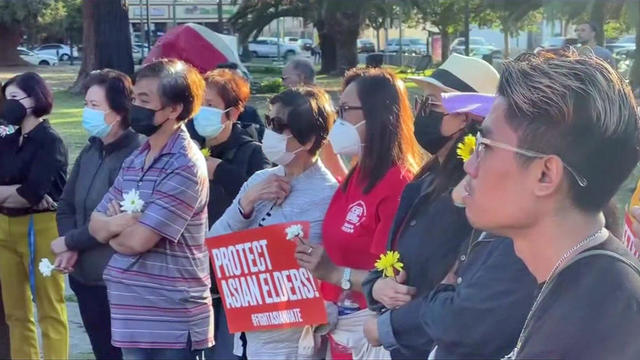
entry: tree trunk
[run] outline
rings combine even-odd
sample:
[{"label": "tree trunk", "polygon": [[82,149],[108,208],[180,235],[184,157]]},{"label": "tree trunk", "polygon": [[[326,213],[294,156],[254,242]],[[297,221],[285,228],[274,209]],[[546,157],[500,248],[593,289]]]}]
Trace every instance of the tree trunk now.
[{"label": "tree trunk", "polygon": [[328,74],[336,71],[337,67],[337,54],[336,43],[335,39],[333,35],[326,32],[322,32],[318,31],[319,38],[319,42],[321,53],[321,68],[319,72],[321,74]]},{"label": "tree trunk", "polygon": [[357,66],[358,62],[357,53],[357,40],[360,30],[360,21],[357,20],[359,16],[356,12],[339,12],[335,18],[337,26],[332,26],[328,27],[334,32],[334,38],[336,39],[337,61],[337,75],[342,75],[348,70]]},{"label": "tree trunk", "polygon": [[134,69],[128,13],[121,0],[84,0],[83,5],[83,54],[82,64],[77,79],[71,88],[71,92],[78,93],[82,92],[82,84],[90,72],[94,70],[108,68],[120,71],[132,77]]},{"label": "tree trunk", "polygon": [[638,59],[638,55],[640,47],[640,5],[635,8],[637,18],[636,19],[636,40],[635,38],[636,45],[635,56],[630,73],[629,77],[630,83],[634,90],[634,94],[638,97],[640,90],[640,62]]},{"label": "tree trunk", "polygon": [[16,48],[19,46],[22,34],[20,30],[16,27],[0,25],[0,50],[0,65],[7,66],[28,66],[29,64],[20,57]]},{"label": "tree trunk", "polygon": [[594,24],[598,27],[596,35],[596,43],[600,46],[604,46],[604,28],[606,4],[605,0],[593,0],[591,6],[590,18],[590,22]]},{"label": "tree trunk", "polygon": [[376,31],[376,44],[377,46],[376,51],[380,52],[380,28],[377,28]]},{"label": "tree trunk", "polygon": [[504,49],[503,56],[505,59],[509,57],[510,53],[510,44],[509,31],[505,28],[503,28],[503,33]]},{"label": "tree trunk", "polygon": [[450,35],[446,26],[443,26],[440,33],[441,37],[441,54],[442,62],[446,61],[449,55],[450,39]]}]

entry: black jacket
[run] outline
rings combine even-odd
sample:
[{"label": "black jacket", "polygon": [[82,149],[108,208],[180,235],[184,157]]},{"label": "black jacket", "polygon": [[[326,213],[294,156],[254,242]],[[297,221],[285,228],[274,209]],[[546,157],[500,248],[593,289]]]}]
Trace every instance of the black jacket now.
[{"label": "black jacket", "polygon": [[[516,257],[511,239],[486,235],[473,243],[460,262],[457,273],[457,285],[439,284],[429,295],[418,297],[398,309],[385,312],[377,321],[383,345],[397,354],[403,354],[394,358],[426,358],[433,346],[437,344],[436,359],[498,359],[508,354],[514,347],[537,291],[537,282],[520,258]],[[382,334],[385,324],[390,325],[391,332]]]},{"label": "black jacket", "polygon": [[[214,179],[210,181],[210,196],[208,204],[208,216],[209,226],[213,225],[230,205],[239,192],[241,187],[251,175],[257,171],[270,167],[270,163],[266,158],[262,151],[261,145],[254,140],[236,121],[229,137],[224,143],[209,148],[212,157],[223,160],[215,169]],[[190,135],[201,147],[205,147],[205,139],[196,132],[192,121],[188,121],[187,126]]]},{"label": "black jacket", "polygon": [[[407,275],[406,284],[417,288],[417,297],[428,294],[443,279],[453,266],[464,242],[468,240],[472,230],[466,218],[464,208],[456,207],[453,202],[449,191],[432,199],[431,186],[436,175],[437,169],[419,179],[408,184],[403,191],[398,209],[391,228],[387,248],[398,250]],[[367,298],[369,308],[374,311],[380,311],[384,309],[383,305],[373,299],[371,290],[375,281],[382,276],[379,271],[372,271],[363,283],[363,291]]]},{"label": "black jacket", "polygon": [[114,252],[110,246],[99,243],[88,231],[88,224],[92,213],[114,182],[119,172],[123,162],[141,143],[140,137],[131,130],[127,130],[120,137],[110,144],[104,145],[101,139],[92,136],[77,158],[58,205],[57,216],[58,229],[61,236],[65,236],[65,244],[69,249],[79,251],[80,255],[72,275],[77,280],[88,285],[102,285],[102,271]]}]

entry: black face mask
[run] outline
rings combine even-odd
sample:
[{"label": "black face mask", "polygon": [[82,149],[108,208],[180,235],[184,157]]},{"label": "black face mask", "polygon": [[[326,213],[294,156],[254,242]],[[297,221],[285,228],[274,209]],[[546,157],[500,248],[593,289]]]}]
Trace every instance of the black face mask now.
[{"label": "black face mask", "polygon": [[130,120],[131,128],[136,132],[145,136],[150,137],[159,130],[162,125],[163,124],[157,125],[154,124],[156,110],[151,109],[135,105],[133,105],[130,112]]},{"label": "black face mask", "polygon": [[416,116],[414,126],[414,135],[420,146],[433,155],[443,148],[450,139],[449,137],[442,135],[441,130],[443,119],[445,114],[435,111],[430,111],[428,114]]},{"label": "black face mask", "polygon": [[27,109],[19,100],[15,99],[7,99],[4,104],[3,110],[2,117],[6,122],[7,124],[15,126],[20,126],[25,117],[27,113]]}]

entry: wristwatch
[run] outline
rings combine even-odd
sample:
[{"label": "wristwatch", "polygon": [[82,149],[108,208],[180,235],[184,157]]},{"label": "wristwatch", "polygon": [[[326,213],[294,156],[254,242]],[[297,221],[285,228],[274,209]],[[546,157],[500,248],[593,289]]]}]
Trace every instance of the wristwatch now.
[{"label": "wristwatch", "polygon": [[351,269],[347,267],[347,268],[344,269],[343,274],[341,281],[341,288],[344,290],[348,290],[351,288],[352,284],[350,279],[351,275]]}]

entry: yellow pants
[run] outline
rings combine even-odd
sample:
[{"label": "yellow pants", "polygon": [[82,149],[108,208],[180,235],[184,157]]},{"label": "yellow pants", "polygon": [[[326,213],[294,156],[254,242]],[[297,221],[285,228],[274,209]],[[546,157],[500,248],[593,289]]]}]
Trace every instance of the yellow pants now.
[{"label": "yellow pants", "polygon": [[[11,354],[13,360],[32,359],[40,359],[37,332],[29,280],[29,267],[28,226],[30,216],[12,217],[0,215],[0,279],[6,319],[10,330]],[[38,321],[42,334],[44,359],[68,359],[68,351],[69,333],[64,295],[64,275],[54,271],[51,277],[44,277],[37,268],[41,258],[48,258],[52,264],[56,258],[50,248],[50,244],[58,235],[55,212],[34,214],[35,246],[34,270],[35,274],[36,303],[38,311]]]}]

